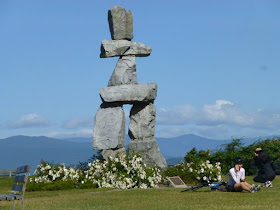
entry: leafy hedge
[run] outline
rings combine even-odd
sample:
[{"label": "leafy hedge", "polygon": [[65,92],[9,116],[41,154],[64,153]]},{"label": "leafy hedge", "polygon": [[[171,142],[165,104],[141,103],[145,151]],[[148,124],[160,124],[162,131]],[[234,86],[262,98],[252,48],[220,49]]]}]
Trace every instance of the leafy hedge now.
[{"label": "leafy hedge", "polygon": [[270,138],[263,140],[260,139],[252,144],[247,146],[243,146],[244,144],[242,139],[233,139],[230,143],[222,145],[220,148],[215,151],[210,152],[209,150],[207,151],[202,150],[198,151],[194,148],[190,151],[187,154],[184,158],[186,162],[199,159],[202,160],[209,160],[212,162],[221,162],[222,174],[227,174],[230,168],[233,167],[233,161],[234,157],[241,157],[243,160],[243,166],[246,170],[246,175],[252,175],[256,174],[256,168],[254,164],[254,152],[255,148],[260,147],[264,150],[268,152],[271,161],[276,162],[280,161],[280,137],[276,137],[270,139]]},{"label": "leafy hedge", "polygon": [[201,159],[196,159],[198,160],[192,159],[195,161],[185,162],[181,162],[181,163],[169,168],[165,171],[165,176],[171,177],[176,176],[180,176],[183,180],[186,183],[191,184],[198,183],[202,183],[206,181],[208,179],[211,181],[218,181],[218,182],[222,181],[221,170],[220,162],[215,162],[217,163],[213,164],[208,160],[205,161]]},{"label": "leafy hedge", "polygon": [[[256,174],[257,170],[254,163],[254,150],[259,147],[268,152],[271,161],[276,162],[280,162],[280,138],[276,137],[271,139],[269,138],[265,140],[259,140],[248,146],[243,146],[244,144],[241,139],[234,139],[229,143],[223,145],[215,151],[203,150],[197,151],[195,147],[189,151],[184,158],[185,161],[167,169],[165,175],[170,177],[173,176],[179,176],[187,183],[197,183],[205,181],[206,176],[215,181],[221,181],[221,174],[228,174],[229,169],[233,167],[233,161],[234,157],[241,157],[243,160],[243,166],[246,171],[246,175],[252,175]],[[280,170],[277,170],[278,174]],[[213,165],[209,163],[214,163]]]},{"label": "leafy hedge", "polygon": [[42,183],[29,182],[27,186],[27,191],[48,191],[65,190],[77,188],[81,189],[96,188],[98,187],[97,184],[89,183],[85,183],[83,184],[79,183],[75,183],[71,180],[61,181],[63,180],[57,180],[52,182],[46,183],[40,182]]}]

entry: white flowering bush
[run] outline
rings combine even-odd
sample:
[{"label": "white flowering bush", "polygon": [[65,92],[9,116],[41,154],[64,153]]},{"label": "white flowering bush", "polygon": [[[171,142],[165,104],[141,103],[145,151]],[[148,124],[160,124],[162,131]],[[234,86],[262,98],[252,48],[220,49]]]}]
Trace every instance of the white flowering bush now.
[{"label": "white flowering bush", "polygon": [[207,180],[216,182],[220,182],[222,181],[221,170],[220,162],[216,162],[215,164],[211,164],[209,160],[205,160],[207,161],[186,162],[182,162],[178,164],[173,167],[167,169],[165,173],[166,176],[179,176],[187,183],[199,183],[207,181]]},{"label": "white flowering bush", "polygon": [[[192,148],[186,155],[184,158],[185,162],[182,162],[179,164],[167,169],[168,170],[164,173],[168,176],[175,176],[175,175],[179,176],[187,183],[202,183],[209,179],[209,181],[219,182],[222,181],[221,170],[221,166],[220,162],[216,161],[220,159],[211,159],[210,150],[205,151],[203,150],[197,151],[196,148]],[[212,160],[212,164],[211,162],[210,160]]]},{"label": "white flowering bush", "polygon": [[161,176],[158,169],[154,167],[147,167],[143,162],[142,158],[137,155],[131,157],[127,157],[126,155],[121,153],[120,155],[115,158],[111,158],[107,161],[102,162],[98,160],[94,161],[93,163],[89,163],[90,169],[84,172],[87,174],[85,175],[86,179],[98,184],[99,187],[114,187],[122,189],[139,188],[146,188],[157,187],[157,185],[161,180]]},{"label": "white flowering bush", "polygon": [[197,165],[192,162],[190,163],[186,163],[187,167],[186,169],[194,176],[195,176],[196,180],[201,181],[203,182],[208,180],[211,181],[216,181],[220,182],[222,181],[221,170],[220,162],[215,163],[214,165],[209,162],[211,161],[207,160],[204,162],[199,163],[201,164],[197,164]]},{"label": "white flowering bush", "polygon": [[32,178],[30,178],[30,182],[41,183],[48,183],[59,180],[65,181],[68,180],[72,180],[73,182],[77,182],[79,181],[79,177],[82,175],[82,171],[80,170],[78,170],[72,167],[66,167],[65,164],[56,165],[50,164],[46,162],[41,163],[43,164],[37,166],[34,173],[36,176]]},{"label": "white flowering bush", "polygon": [[38,188],[35,184],[40,184],[48,189],[47,183],[51,184],[56,183],[54,189],[59,189],[66,185],[66,188],[85,188],[85,186],[90,187],[96,186],[102,188],[118,188],[122,189],[139,188],[146,188],[157,187],[162,178],[157,168],[153,167],[148,167],[144,164],[142,159],[138,154],[131,157],[126,156],[124,153],[120,153],[116,158],[111,158],[107,161],[96,160],[88,164],[89,168],[85,171],[71,167],[67,167],[63,164],[55,165],[44,162],[40,165],[38,165],[34,173],[35,174],[30,180],[31,185],[28,185],[31,191]]}]

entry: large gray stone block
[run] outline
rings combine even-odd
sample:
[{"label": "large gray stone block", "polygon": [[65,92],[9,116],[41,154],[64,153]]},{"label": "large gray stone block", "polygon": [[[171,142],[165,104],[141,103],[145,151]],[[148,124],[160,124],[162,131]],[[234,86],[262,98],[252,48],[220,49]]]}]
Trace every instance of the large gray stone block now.
[{"label": "large gray stone block", "polygon": [[126,85],[112,86],[104,88],[101,88],[100,93],[101,99],[105,102],[119,102],[125,104],[131,104],[139,102],[145,102],[152,101],[156,98],[157,94],[157,84],[155,83],[151,83],[149,84],[132,84]]},{"label": "large gray stone block", "polygon": [[115,68],[113,73],[109,81],[108,86],[115,86],[125,84],[136,84],[138,83],[136,69],[136,60],[135,56],[122,56],[118,61]]},{"label": "large gray stone block", "polygon": [[161,153],[158,147],[158,145],[154,138],[150,140],[144,140],[146,141],[138,140],[132,140],[130,141],[128,151],[129,151],[129,155],[140,153],[143,159],[144,163],[145,163],[150,166],[155,166],[159,167],[163,172],[167,167],[167,164],[165,159]]},{"label": "large gray stone block", "polygon": [[125,145],[125,115],[123,110],[121,106],[119,106],[111,107],[105,104],[102,104],[98,110],[95,117],[94,128],[93,132],[92,141],[93,149],[98,150],[111,149],[124,147]]},{"label": "large gray stone block", "polygon": [[154,103],[140,103],[138,104],[134,104],[130,112],[129,136],[132,139],[144,140],[145,139],[150,139],[154,138],[155,128],[156,108],[153,104]]},{"label": "large gray stone block", "polygon": [[114,57],[119,56],[130,55],[134,55],[137,57],[146,57],[150,55],[152,51],[152,48],[148,46],[141,43],[128,41],[126,40],[102,40],[100,58]]},{"label": "large gray stone block", "polygon": [[120,5],[116,5],[108,11],[108,19],[111,36],[112,39],[114,40],[118,40],[125,39],[129,40],[133,39],[133,18],[132,13],[130,10],[128,11],[127,12],[125,8],[118,6]]}]

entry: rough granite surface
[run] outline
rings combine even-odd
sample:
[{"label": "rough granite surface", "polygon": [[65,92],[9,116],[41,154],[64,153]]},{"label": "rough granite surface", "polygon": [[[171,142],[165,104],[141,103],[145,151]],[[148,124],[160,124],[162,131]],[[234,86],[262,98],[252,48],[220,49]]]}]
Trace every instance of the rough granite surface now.
[{"label": "rough granite surface", "polygon": [[157,95],[157,84],[155,83],[151,83],[149,84],[130,84],[126,85],[112,86],[104,88],[101,88],[100,93],[101,99],[105,102],[119,102],[125,104],[130,104],[142,102],[147,102],[155,100],[155,99]]},{"label": "rough granite surface", "polygon": [[136,69],[136,60],[135,56],[122,56],[118,61],[116,65],[115,69],[108,83],[108,86],[116,86],[124,84],[136,84],[138,83]]},{"label": "rough granite surface", "polygon": [[146,57],[150,55],[152,51],[152,48],[148,46],[141,43],[128,41],[126,40],[102,40],[100,58],[114,57],[119,56],[130,55],[134,55],[137,57]]},{"label": "rough granite surface", "polygon": [[125,115],[123,110],[121,106],[112,107],[102,104],[104,105],[101,105],[96,114],[95,118],[93,134],[92,139],[92,144],[94,149],[97,150],[112,149],[117,148],[121,148],[125,146]]},{"label": "rough granite surface", "polygon": [[133,155],[135,153],[140,153],[142,157],[144,162],[148,165],[152,166],[156,166],[160,168],[161,170],[162,171],[166,169],[167,168],[167,164],[159,149],[158,145],[155,139],[150,139],[152,140],[144,140],[146,141],[140,140],[132,140],[130,141],[128,151],[129,151],[129,155]]},{"label": "rough granite surface", "polygon": [[108,11],[108,19],[111,36],[112,39],[115,40],[122,40],[120,39],[132,40],[133,38],[133,18],[132,13],[130,10],[128,11],[127,12],[125,8],[118,6],[120,5],[116,5]]},{"label": "rough granite surface", "polygon": [[142,140],[154,138],[155,128],[156,111],[156,107],[151,103],[141,103],[137,104],[134,104],[130,112],[129,136],[131,139],[135,139]]}]

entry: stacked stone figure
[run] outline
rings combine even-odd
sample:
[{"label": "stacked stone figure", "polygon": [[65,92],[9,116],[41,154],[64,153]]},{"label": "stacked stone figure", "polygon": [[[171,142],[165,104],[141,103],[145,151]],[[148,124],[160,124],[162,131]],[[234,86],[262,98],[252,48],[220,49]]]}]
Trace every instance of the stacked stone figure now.
[{"label": "stacked stone figure", "polygon": [[133,20],[131,11],[127,11],[120,6],[116,5],[108,11],[108,21],[112,40],[104,40],[102,41],[100,58],[117,57],[118,55],[119,59],[106,88],[101,88],[100,95],[103,102],[98,110],[96,115],[92,140],[94,150],[101,150],[101,154],[105,160],[110,156],[115,157],[120,152],[125,152],[125,115],[123,109],[123,104],[133,104],[130,113],[129,136],[131,139],[128,150],[129,154],[140,153],[144,161],[148,165],[152,165],[164,169],[167,167],[166,161],[160,152],[156,141],[154,137],[155,129],[156,108],[153,104],[157,94],[157,83],[145,84],[138,84],[136,69],[136,57],[144,57],[149,56],[152,50],[149,46],[136,42],[132,42],[133,36]]}]

